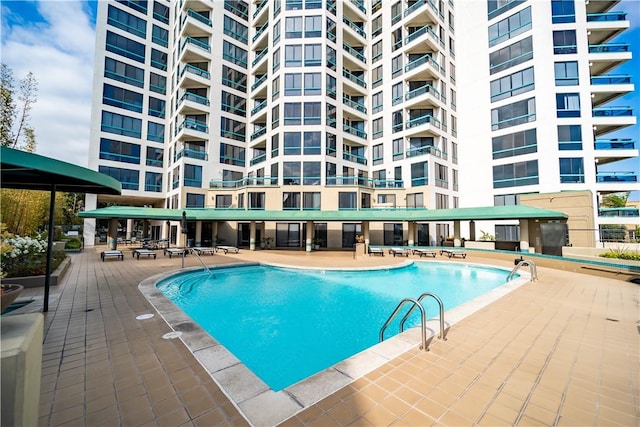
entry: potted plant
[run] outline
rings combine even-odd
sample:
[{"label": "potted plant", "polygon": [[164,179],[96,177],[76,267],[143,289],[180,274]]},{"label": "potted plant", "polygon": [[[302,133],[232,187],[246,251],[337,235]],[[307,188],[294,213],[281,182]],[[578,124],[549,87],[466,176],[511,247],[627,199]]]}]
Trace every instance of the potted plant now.
[{"label": "potted plant", "polygon": [[267,249],[271,248],[272,242],[273,244],[274,238],[272,237],[265,237],[263,240],[265,244]]},{"label": "potted plant", "polygon": [[318,250],[323,242],[323,239],[316,237],[315,236],[312,240],[312,247],[314,250]]}]

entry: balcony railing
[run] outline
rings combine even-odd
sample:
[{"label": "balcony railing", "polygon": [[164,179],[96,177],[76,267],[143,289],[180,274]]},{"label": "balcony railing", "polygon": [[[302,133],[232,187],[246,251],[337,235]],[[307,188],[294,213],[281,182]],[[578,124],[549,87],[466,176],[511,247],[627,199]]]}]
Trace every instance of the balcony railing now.
[{"label": "balcony railing", "polygon": [[409,100],[418,96],[429,93],[437,99],[440,99],[440,92],[433,87],[429,84],[426,84],[418,88],[412,90],[405,95],[405,100]]},{"label": "balcony railing", "polygon": [[263,162],[266,161],[267,156],[266,153],[264,153],[257,156],[256,156],[250,160],[250,165],[252,166]]},{"label": "balcony railing", "polygon": [[426,124],[430,124],[440,129],[441,127],[441,122],[430,114],[429,114],[411,119],[406,122],[406,129]]},{"label": "balcony railing", "polygon": [[640,209],[636,207],[620,207],[618,208],[599,208],[598,212],[598,216],[605,217],[640,217]]},{"label": "balcony railing", "polygon": [[405,73],[417,67],[427,63],[437,71],[444,73],[445,69],[435,60],[433,59],[431,54],[425,54],[419,58],[412,61],[408,63],[405,67]]},{"label": "balcony railing", "polygon": [[367,138],[367,133],[362,130],[351,126],[346,124],[343,124],[343,131],[344,131],[352,135],[365,139]]},{"label": "balcony railing", "polygon": [[633,116],[633,111],[631,107],[627,106],[621,106],[619,107],[608,107],[594,108],[592,111],[592,117],[624,117]]},{"label": "balcony railing", "polygon": [[358,25],[352,21],[345,15],[343,17],[343,22],[348,25],[348,27],[355,31],[356,32],[361,36],[366,39],[366,34],[362,27]]},{"label": "balcony railing", "polygon": [[587,22],[605,22],[618,21],[622,21],[626,20],[626,12],[607,12],[605,13],[597,13],[587,14]]},{"label": "balcony railing", "polygon": [[187,71],[190,73],[200,76],[206,79],[210,79],[210,73],[207,71],[189,64],[186,64],[183,68],[180,74],[180,78]]},{"label": "balcony railing", "polygon": [[594,45],[589,45],[589,53],[621,53],[630,51],[630,45],[626,43],[610,43],[606,44]]},{"label": "balcony railing", "polygon": [[596,174],[596,182],[601,183],[619,182],[623,183],[630,182],[638,182],[638,175],[634,172],[603,172]]},{"label": "balcony railing", "polygon": [[594,148],[597,150],[624,149],[622,150],[635,149],[635,145],[636,141],[632,139],[609,139],[607,140],[595,140],[594,144]]},{"label": "balcony railing", "polygon": [[408,149],[405,153],[407,158],[430,154],[438,158],[441,158],[447,161],[448,157],[448,153],[441,150],[434,146],[423,146],[421,147],[416,147]]},{"label": "balcony railing", "polygon": [[185,119],[178,127],[178,131],[182,130],[183,128],[186,129],[196,130],[202,132],[208,132],[208,126],[204,123],[189,119]]},{"label": "balcony railing", "polygon": [[210,27],[212,26],[212,22],[210,19],[196,11],[192,9],[187,9],[187,14],[183,20],[183,24],[187,17],[191,17],[200,22]]},{"label": "balcony railing", "polygon": [[251,113],[252,115],[256,113],[265,108],[267,104],[267,99],[263,100],[254,107],[251,111]]},{"label": "balcony railing", "polygon": [[364,165],[367,165],[367,159],[363,156],[358,155],[351,153],[347,152],[343,153],[343,160],[349,161]]},{"label": "balcony railing", "polygon": [[631,75],[605,75],[603,76],[595,76],[591,77],[591,85],[601,85],[622,84],[631,84]]},{"label": "balcony railing", "polygon": [[278,179],[277,177],[247,177],[237,180],[232,180],[228,181],[224,180],[210,180],[210,188],[239,188],[249,186],[256,186],[277,185]]},{"label": "balcony railing", "polygon": [[265,74],[261,76],[261,77],[257,79],[251,87],[251,90],[254,90],[267,80],[267,74]]},{"label": "balcony railing", "polygon": [[252,63],[252,66],[255,66],[268,52],[268,48],[264,48],[261,52],[258,53]]},{"label": "balcony railing", "polygon": [[367,110],[365,105],[357,102],[346,96],[343,96],[343,103],[357,110],[366,114]]},{"label": "balcony railing", "polygon": [[364,63],[366,63],[367,62],[365,56],[360,52],[356,49],[345,42],[343,42],[343,48],[353,56],[358,59]]},{"label": "balcony railing", "polygon": [[202,105],[209,106],[210,102],[208,98],[192,93],[188,92],[185,92],[181,97],[179,101],[179,103],[181,103],[185,101],[189,101],[197,103]]},{"label": "balcony railing", "polygon": [[190,44],[208,52],[212,51],[211,50],[210,45],[207,43],[199,40],[189,36],[185,38],[180,47],[180,51],[182,51],[187,44]]},{"label": "balcony railing", "polygon": [[202,151],[185,148],[185,149],[178,151],[175,156],[176,160],[180,159],[181,157],[190,158],[201,160],[207,160],[208,156],[206,152]]},{"label": "balcony railing", "polygon": [[268,0],[263,0],[257,7],[253,14],[253,18],[255,18],[260,12],[268,3]]},{"label": "balcony railing", "polygon": [[347,78],[351,81],[355,83],[364,88],[368,87],[367,86],[365,81],[361,78],[352,73],[348,70],[347,69],[343,69],[343,77]]},{"label": "balcony railing", "polygon": [[260,36],[260,35],[264,33],[264,32],[268,27],[269,22],[267,21],[255,32],[257,33],[253,36],[252,41],[255,42]]},{"label": "balcony railing", "polygon": [[429,4],[429,6],[433,9],[436,14],[438,14],[438,9],[436,5],[430,0],[421,0],[417,1],[404,11],[404,15],[405,17],[414,12],[424,5],[425,4]]},{"label": "balcony railing", "polygon": [[250,139],[253,140],[254,140],[266,134],[267,131],[267,127],[265,126],[257,130],[250,135]]}]

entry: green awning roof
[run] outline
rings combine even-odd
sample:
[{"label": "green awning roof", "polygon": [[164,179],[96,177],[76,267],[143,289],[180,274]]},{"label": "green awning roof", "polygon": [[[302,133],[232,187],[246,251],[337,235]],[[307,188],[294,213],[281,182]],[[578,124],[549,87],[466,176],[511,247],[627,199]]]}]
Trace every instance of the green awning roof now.
[{"label": "green awning roof", "polygon": [[440,221],[463,220],[501,220],[524,219],[556,219],[569,218],[565,213],[542,209],[524,205],[507,206],[447,209],[430,210],[426,209],[373,209],[326,211],[294,210],[255,210],[199,208],[173,209],[113,206],[79,213],[79,217],[92,218],[104,218],[163,220],[181,221],[183,211],[187,213],[187,220],[246,221],[362,221]]},{"label": "green awning roof", "polygon": [[121,186],[120,182],[111,177],[93,170],[35,154],[2,146],[0,150],[1,170],[1,188],[40,190],[50,191],[55,183],[55,190],[63,192],[79,192],[97,194],[106,194],[121,195]]}]

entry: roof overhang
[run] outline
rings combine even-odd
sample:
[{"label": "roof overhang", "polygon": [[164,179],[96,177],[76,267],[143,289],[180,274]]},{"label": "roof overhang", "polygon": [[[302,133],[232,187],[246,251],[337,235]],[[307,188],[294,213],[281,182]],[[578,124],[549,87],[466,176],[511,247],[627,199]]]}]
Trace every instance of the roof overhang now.
[{"label": "roof overhang", "polygon": [[327,222],[332,221],[443,221],[466,220],[506,220],[529,219],[567,219],[567,215],[561,212],[553,211],[522,205],[509,206],[485,207],[429,210],[425,209],[381,209],[377,208],[354,210],[324,211],[300,210],[256,210],[200,208],[173,209],[114,206],[79,213],[79,217],[90,218],[115,219],[136,219],[181,221],[183,210],[190,221],[319,221]]},{"label": "roof overhang", "polygon": [[68,192],[78,192],[96,194],[110,194],[117,195],[121,194],[121,186],[120,182],[109,176],[87,168],[36,154],[10,148],[2,146],[0,150],[1,170],[1,188],[7,188],[37,190],[44,190],[51,191],[55,185],[55,191]]}]

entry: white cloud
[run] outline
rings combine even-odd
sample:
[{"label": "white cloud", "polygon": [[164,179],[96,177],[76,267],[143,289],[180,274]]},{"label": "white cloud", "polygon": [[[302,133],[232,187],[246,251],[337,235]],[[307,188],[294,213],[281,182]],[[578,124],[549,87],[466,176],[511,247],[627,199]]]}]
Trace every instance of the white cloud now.
[{"label": "white cloud", "polygon": [[[37,153],[83,166],[88,165],[88,153],[94,53],[95,31],[82,1],[39,1],[36,6],[44,22],[23,20],[20,25],[7,26],[7,21],[3,22],[2,59],[13,71],[16,82],[29,72],[33,73],[38,83],[37,103],[33,106],[31,123],[36,133]],[[7,8],[3,7],[3,14],[10,12],[11,2]]]}]

